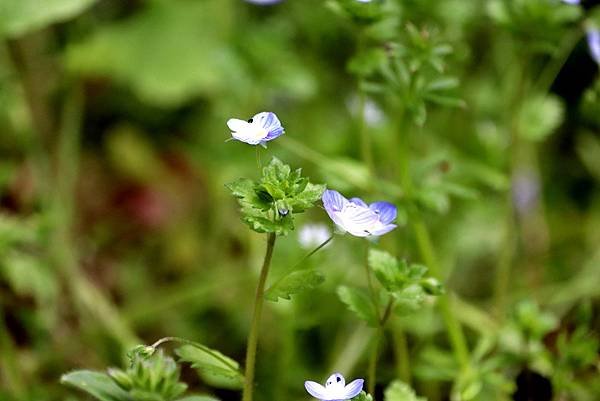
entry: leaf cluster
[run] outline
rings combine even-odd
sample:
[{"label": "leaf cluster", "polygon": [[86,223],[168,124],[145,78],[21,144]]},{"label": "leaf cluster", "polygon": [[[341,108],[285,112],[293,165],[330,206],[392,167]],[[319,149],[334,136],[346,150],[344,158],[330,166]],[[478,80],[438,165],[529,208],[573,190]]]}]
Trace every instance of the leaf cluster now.
[{"label": "leaf cluster", "polygon": [[454,93],[460,83],[457,78],[447,73],[447,57],[452,54],[453,50],[451,46],[440,39],[439,35],[435,30],[423,28],[419,30],[414,24],[407,24],[402,33],[392,41],[386,42],[384,48],[371,48],[362,53],[357,54],[350,62],[349,67],[352,71],[363,76],[364,80],[361,85],[366,92],[387,96],[395,106],[403,107],[413,123],[422,126],[426,120],[428,103],[451,107],[464,107],[466,103]]},{"label": "leaf cluster", "polygon": [[263,170],[262,178],[258,182],[245,178],[239,179],[227,185],[241,206],[242,220],[253,230],[260,233],[275,233],[279,235],[285,235],[294,229],[293,214],[300,213],[313,206],[325,190],[325,186],[310,183],[307,177],[302,177],[300,168],[292,171],[290,166],[285,164],[275,157]]},{"label": "leaf cluster", "polygon": [[556,54],[561,40],[566,35],[568,27],[581,17],[581,8],[558,1],[553,2],[546,0],[495,0],[488,3],[488,13],[497,24],[508,30],[520,40],[526,43],[529,51],[533,50],[541,53]]}]

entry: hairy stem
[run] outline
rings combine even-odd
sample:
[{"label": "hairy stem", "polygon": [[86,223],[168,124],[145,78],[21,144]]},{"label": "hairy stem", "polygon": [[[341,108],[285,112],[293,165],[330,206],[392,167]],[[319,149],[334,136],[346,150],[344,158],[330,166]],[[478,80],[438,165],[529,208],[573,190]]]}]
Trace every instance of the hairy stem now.
[{"label": "hairy stem", "polygon": [[247,344],[245,370],[245,377],[242,401],[252,401],[253,397],[255,367],[257,351],[257,347],[262,310],[264,299],[265,286],[270,266],[276,238],[276,233],[269,233],[267,239],[267,247],[261,270],[258,284],[255,295],[253,315]]}]

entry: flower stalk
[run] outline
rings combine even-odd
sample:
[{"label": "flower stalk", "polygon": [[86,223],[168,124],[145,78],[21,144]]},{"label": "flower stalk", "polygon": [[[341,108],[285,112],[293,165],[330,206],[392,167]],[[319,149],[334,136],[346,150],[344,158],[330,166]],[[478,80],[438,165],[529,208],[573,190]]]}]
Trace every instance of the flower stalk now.
[{"label": "flower stalk", "polygon": [[255,369],[259,331],[264,299],[265,286],[269,271],[276,238],[276,233],[268,233],[267,238],[267,246],[255,295],[253,315],[247,344],[245,368],[245,376],[242,401],[252,401],[253,396]]}]

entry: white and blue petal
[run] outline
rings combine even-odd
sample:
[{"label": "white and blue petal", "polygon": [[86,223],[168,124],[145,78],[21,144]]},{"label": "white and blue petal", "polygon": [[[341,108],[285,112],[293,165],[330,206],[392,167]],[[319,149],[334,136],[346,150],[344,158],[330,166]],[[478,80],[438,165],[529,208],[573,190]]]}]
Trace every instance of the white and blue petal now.
[{"label": "white and blue petal", "polygon": [[284,133],[284,129],[275,113],[269,112],[262,112],[257,114],[252,118],[253,124],[257,124],[266,130],[268,134],[265,138],[265,141],[269,141],[274,139],[278,137]]},{"label": "white and blue petal", "polygon": [[329,395],[329,393],[325,387],[320,384],[313,381],[305,381],[304,386],[308,393],[312,396],[320,400],[327,400]]},{"label": "white and blue petal", "polygon": [[379,215],[379,219],[383,224],[387,224],[391,223],[396,219],[397,215],[397,210],[396,206],[388,202],[381,201],[379,202],[375,202],[370,205],[369,208]]},{"label": "white and blue petal", "polygon": [[344,377],[339,373],[333,373],[327,380],[324,386],[312,381],[306,381],[304,385],[307,391],[314,397],[322,401],[345,401],[353,398],[361,392],[363,387],[364,381],[363,379],[357,379],[346,385]]},{"label": "white and blue petal", "polygon": [[345,400],[347,399],[351,399],[357,396],[362,391],[364,383],[364,379],[356,379],[344,387],[343,394],[343,398],[341,398]]},{"label": "white and blue petal", "polygon": [[227,124],[230,130],[233,138],[242,142],[253,145],[257,145],[259,144],[265,146],[265,143],[276,138],[284,133],[284,129],[276,115],[271,112],[262,112],[255,115],[247,121],[233,118],[228,120]]},{"label": "white and blue petal", "polygon": [[349,200],[349,201],[357,205],[364,207],[368,207],[368,206],[362,199],[355,197],[350,199]]}]

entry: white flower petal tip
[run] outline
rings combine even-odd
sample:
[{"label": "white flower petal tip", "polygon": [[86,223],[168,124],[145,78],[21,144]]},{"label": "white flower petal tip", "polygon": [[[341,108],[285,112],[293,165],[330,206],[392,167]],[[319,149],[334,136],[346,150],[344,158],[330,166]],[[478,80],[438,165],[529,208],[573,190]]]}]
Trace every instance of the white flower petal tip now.
[{"label": "white flower petal tip", "polygon": [[306,381],[304,384],[307,391],[310,395],[322,401],[345,401],[356,397],[362,390],[364,383],[364,379],[355,379],[346,386],[344,377],[339,373],[333,373],[327,380],[324,386],[313,381]]},{"label": "white flower petal tip", "polygon": [[322,197],[324,207],[329,216],[341,232],[346,232],[358,237],[381,236],[398,227],[393,223],[397,216],[397,210],[395,206],[388,202],[375,202],[369,205],[359,198],[352,198],[349,200],[336,191],[330,190],[326,190]]},{"label": "white flower petal tip", "polygon": [[266,148],[266,142],[273,140],[282,135],[285,131],[275,113],[269,112],[261,112],[246,121],[244,120],[232,118],[227,121],[227,125],[231,132],[232,138],[251,145],[260,145]]}]

